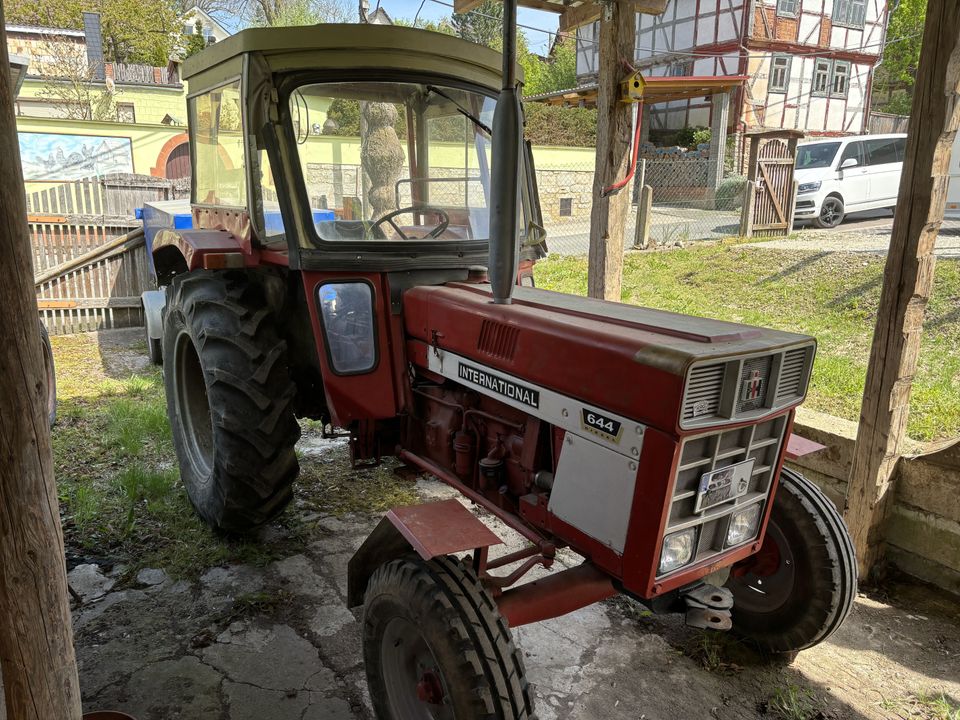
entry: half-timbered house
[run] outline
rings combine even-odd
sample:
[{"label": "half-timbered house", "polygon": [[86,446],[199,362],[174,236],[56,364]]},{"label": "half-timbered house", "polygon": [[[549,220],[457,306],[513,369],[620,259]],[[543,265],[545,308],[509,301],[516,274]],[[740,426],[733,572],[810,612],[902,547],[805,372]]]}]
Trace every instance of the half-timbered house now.
[{"label": "half-timbered house", "polygon": [[[886,0],[671,0],[662,16],[637,14],[636,67],[651,76],[747,76],[747,82],[731,96],[729,123],[733,129],[741,131],[763,128],[798,129],[809,135],[832,135],[865,132],[868,121],[872,74],[884,47],[889,8]],[[647,110],[652,128],[677,129],[688,126],[710,126],[713,103],[707,97],[653,105]],[[577,29],[577,74],[581,85],[588,88],[597,75],[597,22]]]}]

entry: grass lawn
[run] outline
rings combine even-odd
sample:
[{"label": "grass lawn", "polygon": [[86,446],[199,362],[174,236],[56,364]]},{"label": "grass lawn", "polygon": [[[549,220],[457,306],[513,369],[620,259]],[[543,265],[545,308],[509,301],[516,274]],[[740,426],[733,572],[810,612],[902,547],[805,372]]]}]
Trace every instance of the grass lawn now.
[{"label": "grass lawn", "polygon": [[[625,259],[622,301],[694,315],[783,329],[815,336],[820,342],[807,407],[858,421],[871,340],[882,281],[884,258],[875,255],[758,249],[741,244],[718,244],[655,252],[629,254]],[[913,389],[909,435],[920,441],[960,436],[960,261],[939,260],[933,292],[927,311],[919,365]],[[587,269],[586,258],[553,255],[535,266],[536,283],[543,288],[582,295],[586,293]]]},{"label": "grass lawn", "polygon": [[[375,512],[416,501],[412,481],[396,477],[389,466],[353,472],[344,447],[333,447],[321,454],[301,455],[301,474],[295,486],[294,512],[287,512],[262,532],[249,538],[227,537],[210,531],[194,513],[179,477],[166,410],[161,370],[145,364],[146,344],[105,343],[94,333],[52,337],[58,381],[58,420],[52,431],[55,470],[68,555],[76,560],[124,564],[131,574],[143,567],[161,567],[175,577],[192,577],[209,567],[229,562],[265,563],[306,543],[312,528],[311,515],[366,511]],[[305,439],[319,436],[319,428],[309,420],[301,422]]]}]

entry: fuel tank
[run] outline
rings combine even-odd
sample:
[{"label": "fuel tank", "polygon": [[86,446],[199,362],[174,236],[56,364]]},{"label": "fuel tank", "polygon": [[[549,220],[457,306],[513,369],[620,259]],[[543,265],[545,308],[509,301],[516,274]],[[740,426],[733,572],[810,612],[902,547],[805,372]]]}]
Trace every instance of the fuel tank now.
[{"label": "fuel tank", "polygon": [[[800,403],[805,394],[816,342],[803,335],[522,287],[515,288],[512,305],[494,305],[488,284],[451,283],[443,286],[420,286],[403,293],[403,312],[407,335],[435,349],[475,360],[477,374],[486,371],[527,382],[677,435],[710,425],[757,419]],[[484,382],[480,374],[463,379]]]}]

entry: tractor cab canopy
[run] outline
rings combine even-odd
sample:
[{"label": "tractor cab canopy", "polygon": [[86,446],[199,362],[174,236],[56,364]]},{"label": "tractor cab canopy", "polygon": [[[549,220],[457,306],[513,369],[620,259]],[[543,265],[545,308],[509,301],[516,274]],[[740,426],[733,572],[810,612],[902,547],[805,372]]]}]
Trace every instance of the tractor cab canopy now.
[{"label": "tractor cab canopy", "polygon": [[[500,54],[457,38],[415,29],[369,25],[320,25],[309,27],[245,30],[186,61],[192,166],[192,201],[195,209],[245,212],[245,228],[256,246],[289,250],[291,266],[310,269],[363,268],[386,270],[420,267],[467,267],[488,262],[491,128],[500,85]],[[522,165],[519,243],[534,247],[544,240],[533,179],[532,158],[528,148]]]}]

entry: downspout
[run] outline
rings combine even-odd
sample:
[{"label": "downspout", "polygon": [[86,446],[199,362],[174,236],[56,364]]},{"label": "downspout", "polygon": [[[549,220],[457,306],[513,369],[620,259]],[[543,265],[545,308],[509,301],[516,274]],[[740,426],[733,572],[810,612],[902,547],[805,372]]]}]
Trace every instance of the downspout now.
[{"label": "downspout", "polygon": [[503,0],[503,81],[492,124],[491,173],[492,195],[490,210],[489,272],[494,304],[510,304],[517,273],[518,251],[517,239],[519,199],[520,151],[522,135],[520,105],[516,74],[516,46],[517,0]]}]

